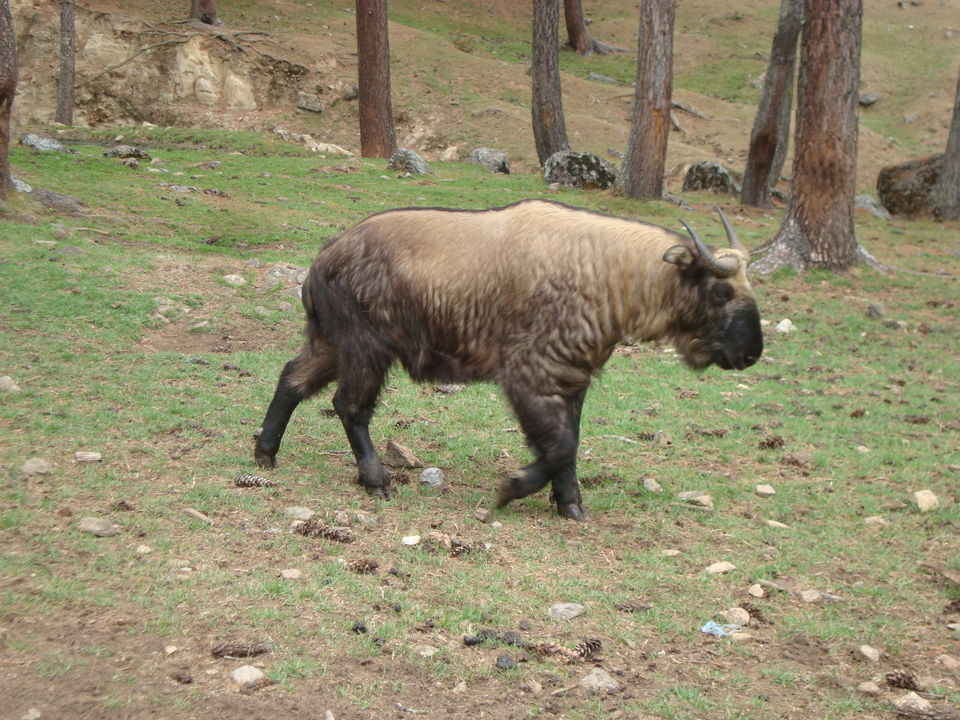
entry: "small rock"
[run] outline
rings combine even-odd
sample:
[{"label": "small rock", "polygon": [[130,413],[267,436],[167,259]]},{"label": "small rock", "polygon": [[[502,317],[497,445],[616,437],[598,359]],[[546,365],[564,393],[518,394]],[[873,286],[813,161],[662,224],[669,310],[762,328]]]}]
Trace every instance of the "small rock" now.
[{"label": "small rock", "polygon": [[728,637],[734,642],[741,643],[745,643],[753,641],[754,637],[752,634],[744,632],[737,631],[730,633]]},{"label": "small rock", "polygon": [[44,459],[34,457],[36,458],[30,458],[21,466],[21,472],[25,475],[29,476],[48,475],[52,473],[51,465]]},{"label": "small rock", "polygon": [[360,511],[356,511],[355,516],[358,524],[362,527],[368,530],[375,528],[379,526],[379,519],[373,514]]},{"label": "small rock", "polygon": [[418,645],[413,648],[417,655],[421,657],[428,658],[434,655],[439,652],[439,648],[426,644]]},{"label": "small rock", "polygon": [[943,667],[947,671],[953,673],[960,673],[960,660],[959,660],[948,654],[941,654],[935,658],[934,662]]},{"label": "small rock", "polygon": [[678,499],[685,501],[697,506],[705,508],[709,510],[714,510],[714,505],[712,496],[705,492],[701,491],[686,491],[677,494]]},{"label": "small rock", "polygon": [[140,555],[144,555],[149,554],[153,552],[152,548],[144,544],[139,544],[135,549],[136,554]]},{"label": "small rock", "polygon": [[888,520],[881,516],[871,516],[864,518],[863,523],[868,526],[882,526],[890,524]]},{"label": "small rock", "polygon": [[582,614],[586,610],[582,604],[565,602],[566,603],[557,603],[551,606],[548,610],[548,617],[555,621],[562,622],[570,620]]},{"label": "small rock", "polygon": [[755,488],[755,493],[760,497],[764,497],[764,498],[773,496],[775,492],[774,488],[768,484],[758,484]]},{"label": "small rock", "polygon": [[892,220],[892,214],[881,204],[879,200],[868,194],[856,195],[854,206],[865,210],[872,215],[886,221]]},{"label": "small rock", "polygon": [[234,274],[228,274],[223,276],[223,280],[226,284],[234,287],[238,287],[246,284],[246,280],[242,276]]},{"label": "small rock", "polygon": [[879,99],[879,95],[874,92],[863,92],[858,94],[858,102],[860,106],[865,107],[873,106]]},{"label": "small rock", "polygon": [[25,714],[21,716],[21,720],[40,720],[42,717],[42,713],[39,709],[35,708],[29,708]]},{"label": "small rock", "polygon": [[666,557],[676,557],[681,555],[681,550],[677,549],[668,548],[661,551],[661,556]]},{"label": "small rock", "polygon": [[921,490],[913,493],[911,497],[913,501],[916,505],[920,512],[924,513],[939,507],[939,501],[937,497],[932,491],[926,490]]},{"label": "small rock", "polygon": [[0,391],[4,392],[15,393],[21,392],[21,388],[16,383],[10,376],[2,376],[0,379]]},{"label": "small rock", "polygon": [[774,326],[774,331],[780,334],[786,334],[797,331],[797,329],[790,319],[785,318],[778,323]]},{"label": "small rock", "polygon": [[101,453],[92,451],[75,451],[75,460],[80,463],[86,463],[101,462]]},{"label": "small rock", "polygon": [[672,440],[669,434],[663,430],[658,430],[654,432],[653,440],[653,444],[658,447],[668,447],[672,445]]},{"label": "small rock", "polygon": [[27,133],[19,140],[20,144],[31,148],[36,152],[52,151],[53,152],[71,152],[66,149],[59,140],[52,138],[47,138],[41,137],[33,133]]},{"label": "small rock", "polygon": [[434,391],[438,393],[450,395],[459,393],[466,389],[467,386],[463,384],[453,383],[447,383],[434,386]]},{"label": "small rock", "polygon": [[334,525],[342,527],[349,527],[352,523],[350,514],[343,510],[337,510],[333,512],[333,517]]},{"label": "small rock", "polygon": [[922,713],[929,712],[932,707],[932,703],[919,695],[915,692],[911,691],[903,695],[893,699],[893,703],[900,711],[904,711],[916,713]]},{"label": "small rock", "polygon": [[857,687],[858,692],[870,696],[878,696],[880,693],[880,687],[874,682],[870,681],[866,681],[859,684]]},{"label": "small rock", "polygon": [[508,656],[501,655],[497,657],[495,665],[497,669],[502,670],[511,670],[516,668],[516,661]]},{"label": "small rock", "polygon": [[823,599],[822,595],[819,591],[812,589],[808,589],[799,592],[797,596],[802,602],[810,604],[819,602]]},{"label": "small rock", "polygon": [[298,569],[294,568],[288,568],[280,571],[280,578],[287,580],[299,580],[302,576],[302,571]]},{"label": "small rock", "polygon": [[594,667],[589,674],[580,679],[579,686],[588,694],[606,694],[616,692],[621,688],[619,682],[612,677],[608,672],[598,667]]},{"label": "small rock", "polygon": [[490,521],[492,514],[490,510],[485,508],[477,508],[475,512],[475,517],[479,522],[486,523]]},{"label": "small rock", "polygon": [[411,535],[409,536],[404,536],[401,541],[403,545],[412,547],[418,545],[421,540],[421,535]]},{"label": "small rock", "polygon": [[306,521],[310,519],[315,515],[314,511],[308,508],[299,506],[291,506],[284,509],[285,516],[291,519]]},{"label": "small rock", "polygon": [[740,607],[733,607],[719,613],[718,616],[725,624],[744,626],[750,623],[751,617],[748,611]]},{"label": "small rock", "polygon": [[725,561],[720,561],[712,564],[705,569],[708,574],[723,574],[736,569],[736,566],[729,562]]},{"label": "small rock", "polygon": [[480,147],[473,150],[468,157],[466,162],[477,164],[486,169],[492,172],[497,173],[510,174],[509,159],[505,152],[493,149]]},{"label": "small rock", "polygon": [[114,157],[123,159],[132,157],[139,159],[150,160],[151,156],[147,153],[133,146],[120,144],[102,154],[106,157]]},{"label": "small rock", "polygon": [[173,645],[167,645],[162,649],[165,655],[169,656],[177,652],[179,648]]},{"label": "small rock", "polygon": [[443,484],[444,474],[439,468],[431,467],[422,471],[419,478],[421,485],[433,488],[438,488]]},{"label": "small rock", "polygon": [[410,448],[395,441],[390,440],[387,444],[383,458],[383,462],[389,466],[399,468],[422,468],[424,465]]},{"label": "small rock", "polygon": [[316,113],[322,113],[324,109],[323,104],[319,97],[314,94],[300,91],[302,92],[298,92],[297,101],[297,108]]},{"label": "small rock", "polygon": [[753,584],[747,589],[747,593],[751,596],[755,598],[762,598],[765,596],[765,592],[761,585],[757,584]]},{"label": "small rock", "polygon": [[774,520],[769,519],[764,521],[765,525],[771,528],[782,529],[789,529],[789,526],[781,522]]},{"label": "small rock", "polygon": [[532,678],[527,678],[521,685],[521,690],[535,697],[539,697],[543,692],[543,685],[538,681]]},{"label": "small rock", "polygon": [[653,478],[644,478],[643,483],[643,487],[648,491],[654,493],[660,493],[663,489],[659,482]]},{"label": "small rock", "polygon": [[388,169],[413,175],[424,175],[432,173],[429,166],[425,160],[413,150],[407,149],[398,149],[390,158],[387,165]]},{"label": "small rock", "polygon": [[78,530],[89,533],[98,537],[105,537],[114,535],[118,533],[119,529],[115,524],[108,520],[100,518],[90,517],[83,517],[78,524]]},{"label": "small rock", "polygon": [[250,665],[244,665],[232,671],[229,676],[233,682],[242,686],[251,683],[255,683],[261,680],[265,677],[263,672],[259,669]]},{"label": "small rock", "polygon": [[859,647],[859,652],[862,657],[871,662],[878,662],[881,654],[880,651],[868,645],[864,644]]}]

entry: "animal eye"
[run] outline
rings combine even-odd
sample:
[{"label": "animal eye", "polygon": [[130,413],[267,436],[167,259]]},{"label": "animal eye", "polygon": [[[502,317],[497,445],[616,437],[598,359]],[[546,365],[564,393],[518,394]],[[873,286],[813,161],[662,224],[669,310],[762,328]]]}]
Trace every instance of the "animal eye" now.
[{"label": "animal eye", "polygon": [[726,304],[728,302],[733,298],[734,294],[732,286],[727,283],[716,283],[711,288],[710,293],[712,301],[718,305]]}]

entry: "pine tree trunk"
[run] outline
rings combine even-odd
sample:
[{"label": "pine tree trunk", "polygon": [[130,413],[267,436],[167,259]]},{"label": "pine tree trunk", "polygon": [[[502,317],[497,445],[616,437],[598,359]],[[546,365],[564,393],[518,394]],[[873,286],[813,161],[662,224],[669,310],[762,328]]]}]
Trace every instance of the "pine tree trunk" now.
[{"label": "pine tree trunk", "polygon": [[623,51],[622,48],[609,45],[593,38],[587,30],[582,5],[582,0],[564,0],[564,15],[568,38],[567,45],[582,55],[589,55],[593,53],[606,54]]},{"label": "pine tree trunk", "polygon": [[54,121],[68,125],[73,125],[75,69],[75,50],[76,42],[74,8],[74,0],[60,0],[60,69],[57,102]]},{"label": "pine tree trunk", "polygon": [[856,173],[857,121],[862,13],[862,0],[805,0],[804,15],[806,19],[801,42],[795,155],[791,199],[781,229],[752,267],[758,272],[770,272],[787,264],[801,271],[812,268],[843,270],[868,257],[856,241],[853,218]]},{"label": "pine tree trunk", "polygon": [[198,21],[207,24],[216,25],[220,24],[214,4],[214,0],[191,0],[191,6],[189,19]]},{"label": "pine tree trunk", "polygon": [[633,114],[626,152],[617,183],[618,190],[626,196],[641,199],[659,199],[663,196],[664,174],[668,137],[671,125],[670,108],[672,89],[672,48],[675,13],[675,0],[641,0],[638,59]]},{"label": "pine tree trunk", "polygon": [[397,149],[392,107],[390,75],[387,0],[356,0],[356,13],[358,54],[359,116],[362,157],[389,158]]},{"label": "pine tree trunk", "polygon": [[937,205],[939,216],[943,219],[960,219],[960,77],[958,82],[949,134],[946,148],[942,163],[939,184],[937,190]]},{"label": "pine tree trunk", "polygon": [[12,106],[15,96],[18,76],[17,71],[16,44],[12,18],[8,0],[0,0],[0,199],[4,198],[12,189],[12,182],[10,177],[9,152]]},{"label": "pine tree trunk", "polygon": [[788,142],[797,42],[802,23],[802,0],[782,0],[777,30],[773,40],[770,58],[760,102],[751,135],[748,157],[743,178],[741,199],[743,204],[761,207],[770,207],[770,189],[776,184],[785,156]]},{"label": "pine tree trunk", "polygon": [[541,167],[553,153],[569,149],[569,145],[562,107],[562,96],[559,67],[559,0],[533,0],[533,32],[532,43],[533,56],[532,67],[532,98],[531,102],[532,122],[536,150]]}]

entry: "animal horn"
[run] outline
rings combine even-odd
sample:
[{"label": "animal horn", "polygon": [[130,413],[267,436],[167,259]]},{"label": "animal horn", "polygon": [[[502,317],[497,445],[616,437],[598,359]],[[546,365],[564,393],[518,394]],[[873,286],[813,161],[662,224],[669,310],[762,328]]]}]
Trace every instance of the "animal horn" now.
[{"label": "animal horn", "polygon": [[715,257],[692,228],[685,221],[680,220],[681,224],[685,227],[692,239],[701,257],[701,260],[709,272],[716,277],[721,278],[725,278],[730,277],[736,274],[740,267],[740,259],[737,257],[728,257],[721,260]]},{"label": "animal horn", "polygon": [[744,253],[749,257],[749,252],[740,240],[737,234],[732,227],[722,209],[718,205],[715,209],[719,215],[727,236],[731,248]]}]

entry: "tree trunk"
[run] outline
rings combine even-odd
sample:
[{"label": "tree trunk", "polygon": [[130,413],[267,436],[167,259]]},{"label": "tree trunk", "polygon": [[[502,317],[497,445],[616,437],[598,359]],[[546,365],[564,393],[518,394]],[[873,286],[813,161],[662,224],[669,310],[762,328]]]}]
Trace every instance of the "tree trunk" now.
[{"label": "tree trunk", "polygon": [[75,69],[75,51],[76,41],[74,11],[74,0],[59,0],[60,6],[60,69],[57,102],[54,121],[68,125],[73,125]]},{"label": "tree trunk", "polygon": [[387,5],[386,0],[356,0],[356,11],[358,56],[359,114],[362,157],[389,158],[397,148],[392,108],[390,74]]},{"label": "tree trunk", "polygon": [[763,207],[770,207],[770,190],[776,184],[786,153],[788,142],[797,42],[802,23],[802,0],[782,0],[777,30],[774,37],[762,95],[752,130],[748,155],[742,186],[742,204]]},{"label": "tree trunk", "polygon": [[534,11],[532,45],[533,54],[532,67],[532,123],[536,149],[541,167],[552,154],[569,148],[562,106],[562,95],[559,68],[559,0],[533,0]]},{"label": "tree trunk", "polygon": [[4,198],[12,189],[12,182],[10,177],[9,156],[12,105],[16,91],[17,81],[17,64],[15,34],[8,0],[0,0],[0,199]]},{"label": "tree trunk", "polygon": [[564,0],[564,11],[565,23],[568,36],[567,45],[582,55],[589,55],[593,53],[604,54],[620,51],[621,49],[593,39],[587,30],[582,7],[582,0]]},{"label": "tree trunk", "polygon": [[626,152],[617,183],[618,190],[626,196],[641,199],[659,199],[663,196],[664,173],[668,137],[671,125],[670,116],[672,85],[672,48],[675,13],[675,0],[641,0],[638,59],[633,114]]},{"label": "tree trunk", "polygon": [[847,270],[859,260],[872,260],[859,245],[855,235],[853,217],[856,173],[857,121],[862,13],[862,0],[805,0],[804,13],[806,20],[801,41],[795,154],[791,197],[781,229],[752,266],[757,272],[766,273],[788,265],[800,271],[812,268]]},{"label": "tree trunk", "polygon": [[215,25],[221,24],[214,6],[214,0],[191,0],[191,6],[189,19],[198,21],[206,24]]},{"label": "tree trunk", "polygon": [[958,82],[949,134],[946,149],[942,162],[940,178],[937,190],[937,203],[939,215],[942,219],[960,219],[960,77]]}]

